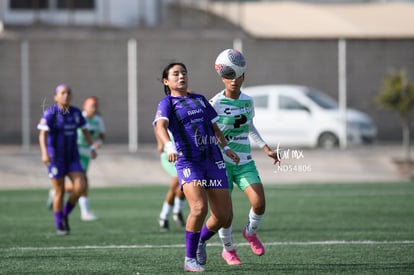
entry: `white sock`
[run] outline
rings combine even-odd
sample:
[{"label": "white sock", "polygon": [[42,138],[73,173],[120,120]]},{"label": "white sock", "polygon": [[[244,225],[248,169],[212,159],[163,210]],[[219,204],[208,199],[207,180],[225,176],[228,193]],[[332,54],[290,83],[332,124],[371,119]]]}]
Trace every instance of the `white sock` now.
[{"label": "white sock", "polygon": [[78,201],[81,212],[81,214],[85,214],[89,212],[89,201],[88,197],[82,196],[80,196]]},{"label": "white sock", "polygon": [[221,240],[223,247],[223,249],[227,251],[231,251],[235,249],[233,244],[232,235],[232,226],[228,227],[230,228],[220,228],[218,232],[219,237]]},{"label": "white sock", "polygon": [[182,211],[184,204],[184,199],[181,199],[177,197],[175,197],[174,200],[174,204],[173,213],[178,213],[182,212]]},{"label": "white sock", "polygon": [[160,219],[164,220],[168,220],[170,213],[173,207],[173,206],[169,204],[165,201],[164,201],[160,215]]},{"label": "white sock", "polygon": [[253,212],[253,209],[250,209],[249,216],[249,221],[247,225],[246,226],[246,231],[247,235],[252,235],[256,234],[257,229],[264,219],[264,214],[262,215],[258,215]]}]

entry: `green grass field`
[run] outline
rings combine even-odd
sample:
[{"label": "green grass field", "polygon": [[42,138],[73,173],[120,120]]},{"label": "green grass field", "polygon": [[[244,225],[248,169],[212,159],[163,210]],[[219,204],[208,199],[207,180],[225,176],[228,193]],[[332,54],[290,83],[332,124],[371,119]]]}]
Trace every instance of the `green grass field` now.
[{"label": "green grass field", "polygon": [[[249,206],[242,192],[235,190],[233,195],[234,213],[234,238],[243,266],[227,266],[220,256],[221,250],[218,237],[214,236],[207,247],[208,257],[206,270],[210,274],[414,274],[414,183],[361,183],[357,184],[329,184],[277,185],[265,186],[267,202],[266,217],[259,231],[259,236],[266,246],[266,254],[260,257],[253,255],[240,233],[246,221]],[[71,216],[71,236],[55,236],[53,215],[45,206],[47,190],[18,190],[0,191],[0,274],[183,274],[184,242],[184,231],[170,220],[171,232],[160,234],[157,220],[167,186],[141,186],[133,187],[91,189],[91,205],[101,219],[94,222],[80,222],[78,207]]]}]

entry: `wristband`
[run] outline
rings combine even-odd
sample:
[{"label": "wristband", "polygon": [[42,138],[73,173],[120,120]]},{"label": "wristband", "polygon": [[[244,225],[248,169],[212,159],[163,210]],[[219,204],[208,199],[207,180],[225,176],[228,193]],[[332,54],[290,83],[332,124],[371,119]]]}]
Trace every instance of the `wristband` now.
[{"label": "wristband", "polygon": [[230,150],[230,147],[227,145],[223,147],[222,150],[225,151]]},{"label": "wristband", "polygon": [[175,145],[172,141],[168,141],[168,142],[164,144],[164,149],[168,155],[171,154],[177,154],[176,146]]}]

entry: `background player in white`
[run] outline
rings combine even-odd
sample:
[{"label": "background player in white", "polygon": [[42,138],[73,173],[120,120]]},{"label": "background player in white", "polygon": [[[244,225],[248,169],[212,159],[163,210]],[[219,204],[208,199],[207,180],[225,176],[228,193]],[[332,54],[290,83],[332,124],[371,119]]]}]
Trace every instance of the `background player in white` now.
[{"label": "background player in white", "polygon": [[[160,161],[162,166],[167,173],[170,177],[170,183],[168,191],[166,195],[159,217],[159,224],[161,232],[165,232],[169,231],[169,217],[172,210],[173,213],[173,220],[181,227],[185,227],[185,223],[182,211],[184,204],[185,200],[185,196],[182,190],[181,190],[176,169],[174,163],[168,161],[168,155],[162,143],[156,134],[155,135],[157,142],[157,149],[160,154]],[[173,142],[173,136],[169,133],[170,138]]]},{"label": "background player in white", "polygon": [[[233,79],[221,78],[225,88],[209,101],[220,117],[217,123],[219,127],[222,131],[228,143],[228,146],[240,156],[240,163],[236,165],[224,155],[226,163],[227,173],[229,180],[229,188],[232,192],[233,186],[233,182],[245,193],[251,205],[250,211],[248,215],[248,223],[243,229],[243,236],[249,243],[254,254],[261,256],[266,252],[256,234],[258,227],[263,221],[265,210],[265,196],[263,186],[253,159],[252,158],[249,137],[265,152],[265,154],[274,160],[274,164],[280,162],[278,154],[269,147],[261,137],[253,123],[254,111],[254,106],[252,98],[242,92],[241,87],[245,77],[244,72],[240,77]],[[227,229],[223,228],[219,230],[219,235],[223,243],[223,251],[222,256],[228,264],[232,265],[241,263],[234,252],[234,247],[231,240],[231,227]],[[237,206],[237,201],[233,205]]]},{"label": "background player in white", "polygon": [[[92,96],[85,99],[83,105],[83,111],[82,113],[85,118],[87,122],[88,128],[92,138],[94,147],[98,149],[102,147],[105,137],[105,126],[104,121],[100,113],[99,106],[98,98]],[[89,197],[89,180],[87,174],[89,166],[91,160],[91,156],[88,150],[88,145],[84,135],[79,129],[78,131],[78,139],[77,141],[79,149],[79,153],[82,166],[85,172],[86,184],[85,190],[79,199],[79,205],[81,212],[81,219],[84,221],[93,221],[97,219],[96,215],[90,210]]]}]

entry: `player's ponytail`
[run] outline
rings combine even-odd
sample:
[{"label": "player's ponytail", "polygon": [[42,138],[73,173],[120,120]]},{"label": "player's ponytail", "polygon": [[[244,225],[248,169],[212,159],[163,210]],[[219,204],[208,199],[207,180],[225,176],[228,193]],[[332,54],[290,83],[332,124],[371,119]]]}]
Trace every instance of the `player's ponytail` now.
[{"label": "player's ponytail", "polygon": [[182,66],[187,72],[187,69],[185,65],[183,63],[179,62],[172,62],[165,66],[165,67],[162,72],[162,76],[161,81],[163,84],[164,88],[164,92],[166,95],[170,95],[171,93],[171,91],[169,87],[163,83],[164,78],[165,79],[168,79],[169,70],[176,65]]}]

